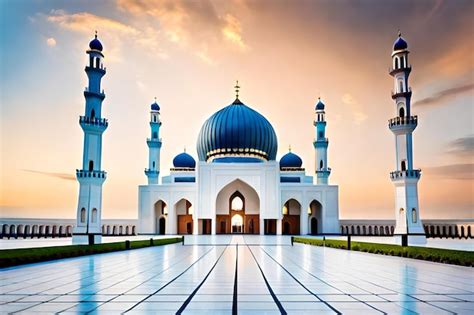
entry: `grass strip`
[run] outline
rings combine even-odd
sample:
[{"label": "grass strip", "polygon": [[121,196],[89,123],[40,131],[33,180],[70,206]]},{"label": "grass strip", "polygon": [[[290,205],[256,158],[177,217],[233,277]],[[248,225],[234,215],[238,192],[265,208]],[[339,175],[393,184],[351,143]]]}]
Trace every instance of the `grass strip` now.
[{"label": "grass strip", "polygon": [[[106,243],[91,245],[78,245],[56,246],[50,247],[28,248],[12,249],[0,250],[0,268],[15,266],[25,264],[48,261],[58,259],[105,253],[118,251],[127,250],[127,241],[120,241],[122,242]],[[153,246],[157,246],[182,242],[182,237],[176,237],[174,238],[141,240],[133,241],[128,241],[129,249],[136,249]]]},{"label": "grass strip", "polygon": [[[474,252],[457,250],[423,247],[411,246],[403,247],[399,245],[372,243],[353,241],[351,241],[351,250],[378,254],[411,258],[435,262],[465,266],[474,266]],[[299,237],[294,237],[293,241],[300,243],[318,246],[323,246],[340,249],[347,249],[347,240],[335,240],[325,239],[327,240]]]}]

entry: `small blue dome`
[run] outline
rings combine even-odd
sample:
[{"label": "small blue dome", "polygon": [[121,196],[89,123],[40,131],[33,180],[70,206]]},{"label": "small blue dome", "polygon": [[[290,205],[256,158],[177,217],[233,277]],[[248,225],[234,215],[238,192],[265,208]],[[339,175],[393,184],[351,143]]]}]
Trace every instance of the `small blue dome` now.
[{"label": "small blue dome", "polygon": [[318,102],[316,105],[315,110],[324,110],[325,106],[323,102],[322,102],[319,97]]},{"label": "small blue dome", "polygon": [[89,43],[89,46],[91,50],[95,50],[102,51],[103,49],[103,47],[101,43],[97,38],[97,34],[96,34],[94,39]]},{"label": "small blue dome", "polygon": [[202,127],[198,138],[197,145],[198,156],[200,161],[212,161],[225,163],[246,162],[257,162],[275,160],[277,151],[277,138],[274,129],[268,120],[262,115],[244,104],[237,98],[233,103],[214,113],[210,118],[206,120]]},{"label": "small blue dome", "polygon": [[297,155],[291,152],[291,151],[286,154],[280,159],[280,168],[301,168],[302,164],[303,163],[301,158]]},{"label": "small blue dome", "polygon": [[408,47],[408,45],[406,41],[401,37],[401,33],[399,33],[399,36],[394,43],[393,51],[394,49],[394,51],[407,49]]},{"label": "small blue dome", "polygon": [[193,157],[187,153],[185,152],[178,154],[173,160],[173,164],[174,168],[194,168],[196,167],[196,163]]},{"label": "small blue dome", "polygon": [[152,104],[151,105],[151,110],[158,111],[160,110],[160,107],[156,101]]}]

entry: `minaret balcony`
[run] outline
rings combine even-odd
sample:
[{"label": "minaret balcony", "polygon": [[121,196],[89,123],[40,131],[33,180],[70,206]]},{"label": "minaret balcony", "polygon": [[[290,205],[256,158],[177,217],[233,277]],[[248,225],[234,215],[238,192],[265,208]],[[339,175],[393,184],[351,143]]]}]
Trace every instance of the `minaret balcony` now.
[{"label": "minaret balcony", "polygon": [[313,144],[315,148],[320,147],[327,147],[328,145],[328,138],[318,138],[313,141]]},{"label": "minaret balcony", "polygon": [[102,76],[105,75],[106,71],[106,67],[99,67],[101,68],[86,66],[85,69],[86,72],[90,71],[94,71],[98,72],[102,74]]},{"label": "minaret balcony", "polygon": [[144,171],[146,176],[153,177],[158,177],[159,173],[159,171],[155,169],[151,169],[145,168],[145,170]]},{"label": "minaret balcony", "polygon": [[100,99],[103,100],[105,99],[105,94],[103,89],[100,93],[100,91],[91,91],[87,86],[84,91],[84,95],[86,98],[89,97],[95,97]]},{"label": "minaret balcony", "polygon": [[396,134],[403,134],[411,132],[417,127],[417,116],[406,116],[402,117],[396,117],[389,120],[388,123],[389,129]]},{"label": "minaret balcony", "polygon": [[395,69],[390,67],[388,70],[390,75],[393,76],[398,73],[402,72],[406,72],[404,73],[409,74],[411,71],[411,65],[407,67],[403,67],[397,68]]},{"label": "minaret balcony", "polygon": [[325,168],[321,169],[318,169],[314,172],[318,175],[322,175],[329,176],[331,172],[331,168]]},{"label": "minaret balcony", "polygon": [[84,116],[80,116],[79,122],[83,129],[85,128],[89,129],[91,128],[95,129],[99,129],[99,131],[104,131],[108,126],[108,120],[104,118],[99,118]]},{"label": "minaret balcony", "polygon": [[156,147],[161,148],[162,143],[162,139],[160,138],[147,138],[147,143],[149,147]]},{"label": "minaret balcony", "polygon": [[82,170],[76,169],[76,175],[78,179],[87,178],[93,178],[102,179],[106,179],[107,173],[104,171],[99,171],[95,170],[91,171],[87,170]]},{"label": "minaret balcony", "polygon": [[394,99],[394,100],[400,97],[410,98],[412,94],[411,88],[408,88],[408,91],[401,91],[393,92],[392,90],[391,95],[392,99]]},{"label": "minaret balcony", "polygon": [[395,171],[390,173],[390,177],[392,181],[395,181],[405,179],[419,179],[421,176],[421,170],[419,169],[414,169],[416,170],[411,170]]}]

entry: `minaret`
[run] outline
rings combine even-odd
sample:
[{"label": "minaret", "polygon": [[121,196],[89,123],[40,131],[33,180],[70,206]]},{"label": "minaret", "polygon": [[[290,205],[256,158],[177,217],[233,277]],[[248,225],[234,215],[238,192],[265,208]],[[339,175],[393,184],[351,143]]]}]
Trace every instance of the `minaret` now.
[{"label": "minaret", "polygon": [[160,115],[160,108],[156,101],[155,97],[155,102],[151,105],[150,118],[151,137],[147,139],[147,144],[149,148],[149,166],[145,169],[145,173],[148,179],[148,184],[158,184],[158,181],[160,169],[160,151],[162,144],[161,140],[159,136],[159,132],[161,124]]},{"label": "minaret", "polygon": [[316,134],[315,140],[313,143],[315,150],[315,167],[317,179],[317,184],[322,185],[327,185],[331,170],[328,166],[327,161],[327,156],[328,140],[325,134],[326,124],[325,117],[324,104],[319,97],[315,109],[315,115],[316,115],[314,123]]},{"label": "minaret", "polygon": [[394,78],[394,91],[392,91],[392,98],[395,102],[396,112],[396,117],[389,120],[389,129],[395,134],[396,162],[396,170],[390,173],[391,179],[395,186],[395,211],[396,225],[394,234],[399,235],[425,235],[424,230],[420,219],[419,212],[417,185],[421,175],[421,169],[415,169],[413,165],[412,134],[417,126],[417,116],[412,116],[411,111],[411,97],[412,93],[408,83],[409,75],[411,71],[411,67],[408,62],[408,45],[399,32],[398,37],[394,44],[392,55],[392,67],[389,74]]},{"label": "minaret", "polygon": [[88,65],[84,68],[88,78],[88,87],[84,90],[85,102],[85,112],[84,116],[80,116],[79,123],[84,132],[83,162],[82,169],[76,170],[76,175],[80,185],[76,224],[73,233],[73,243],[100,243],[101,239],[102,186],[106,178],[106,172],[101,169],[102,134],[106,129],[108,125],[107,119],[103,118],[101,113],[102,105],[105,95],[101,87],[101,80],[107,71],[103,66],[103,60],[104,56],[102,52],[103,48],[101,43],[97,38],[97,31],[95,37],[90,43],[87,52],[89,59]]}]

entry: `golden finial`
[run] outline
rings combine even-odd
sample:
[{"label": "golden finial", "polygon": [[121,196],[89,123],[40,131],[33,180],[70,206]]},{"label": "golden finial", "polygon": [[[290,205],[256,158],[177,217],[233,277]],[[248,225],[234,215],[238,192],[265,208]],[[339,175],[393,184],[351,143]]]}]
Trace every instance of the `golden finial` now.
[{"label": "golden finial", "polygon": [[236,81],[236,85],[234,86],[236,94],[236,99],[240,98],[239,97],[239,91],[240,87],[237,79]]},{"label": "golden finial", "polygon": [[97,38],[98,33],[96,29],[95,31],[95,39],[97,39]]},{"label": "golden finial", "polygon": [[157,102],[157,97],[155,95],[154,100],[156,104]]},{"label": "golden finial", "polygon": [[186,146],[184,146],[184,151],[186,154]]},{"label": "golden finial", "polygon": [[289,146],[289,152],[291,152],[291,143]]},{"label": "golden finial", "polygon": [[402,34],[401,33],[400,29],[398,29],[398,35],[400,38]]}]

